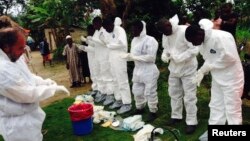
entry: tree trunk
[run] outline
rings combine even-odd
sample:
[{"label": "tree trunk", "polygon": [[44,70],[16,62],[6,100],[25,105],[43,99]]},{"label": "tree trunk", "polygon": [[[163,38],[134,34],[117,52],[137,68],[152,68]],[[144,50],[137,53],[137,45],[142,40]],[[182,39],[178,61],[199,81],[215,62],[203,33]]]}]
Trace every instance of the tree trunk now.
[{"label": "tree trunk", "polygon": [[131,9],[132,4],[132,0],[124,0],[124,2],[126,6],[122,16],[122,20],[123,26],[125,29],[127,25],[127,21],[130,9]]},{"label": "tree trunk", "polygon": [[115,0],[100,0],[102,14],[103,18],[105,18],[109,16],[116,16],[116,5],[114,1]]}]

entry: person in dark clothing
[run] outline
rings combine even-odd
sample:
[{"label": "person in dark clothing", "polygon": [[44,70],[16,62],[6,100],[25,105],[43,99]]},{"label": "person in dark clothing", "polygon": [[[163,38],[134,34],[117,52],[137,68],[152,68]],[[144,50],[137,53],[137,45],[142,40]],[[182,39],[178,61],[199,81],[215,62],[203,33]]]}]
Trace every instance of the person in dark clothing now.
[{"label": "person in dark clothing", "polygon": [[[87,53],[88,52],[82,51],[79,53],[79,58],[81,66],[82,79],[83,83],[84,83],[88,82],[86,81],[86,77],[90,78],[89,79],[89,81],[91,81],[90,76],[90,72],[88,60]],[[81,44],[86,45],[87,45],[85,42]]]},{"label": "person in dark clothing", "polygon": [[43,64],[44,68],[45,66],[46,61],[49,61],[51,67],[52,65],[52,58],[51,60],[49,45],[46,38],[44,38],[43,41],[40,42],[39,46],[41,54],[43,57]]},{"label": "person in dark clothing", "polygon": [[221,30],[227,31],[228,32],[232,34],[235,40],[236,31],[236,29],[238,18],[238,17],[237,13],[233,12],[232,7],[233,9],[233,5],[230,3],[226,3],[221,6],[221,17],[220,17],[222,20],[221,26]]}]

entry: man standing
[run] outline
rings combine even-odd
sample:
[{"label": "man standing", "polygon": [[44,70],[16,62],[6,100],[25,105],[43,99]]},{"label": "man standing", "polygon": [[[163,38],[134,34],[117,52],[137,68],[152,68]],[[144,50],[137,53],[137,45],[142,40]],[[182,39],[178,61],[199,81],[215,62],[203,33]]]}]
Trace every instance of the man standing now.
[{"label": "man standing", "polygon": [[97,79],[96,64],[95,52],[96,48],[92,46],[94,45],[93,42],[91,42],[92,37],[95,31],[94,27],[92,26],[94,25],[90,25],[87,27],[87,31],[88,35],[87,38],[86,38],[82,36],[81,37],[81,41],[85,43],[86,41],[87,45],[88,46],[79,46],[80,49],[86,52],[87,52],[88,62],[90,73],[90,78],[91,78],[90,80],[92,81],[92,85],[91,86],[92,90],[90,94],[93,96],[95,96],[98,91]]},{"label": "man standing", "polygon": [[134,61],[135,65],[135,67],[133,71],[133,76],[132,80],[133,82],[132,91],[134,95],[135,100],[136,110],[132,113],[135,114],[140,114],[144,113],[144,109],[146,105],[147,104],[148,104],[149,110],[150,112],[147,119],[147,122],[151,122],[157,118],[157,116],[156,112],[158,111],[158,106],[157,108],[158,103],[157,88],[157,82],[159,75],[159,71],[155,63],[156,56],[158,48],[158,43],[155,38],[146,34],[146,23],[143,21],[136,20],[132,25],[132,34],[134,38],[132,39],[131,46],[131,53],[125,54],[120,57],[125,58]]},{"label": "man standing", "polygon": [[162,45],[164,49],[162,54],[162,58],[163,62],[167,63],[170,61],[168,68],[170,72],[168,80],[168,92],[171,99],[171,118],[167,124],[169,125],[173,125],[181,121],[183,117],[182,112],[183,114],[183,102],[185,107],[186,113],[186,123],[187,125],[185,133],[190,134],[194,132],[198,123],[197,118],[197,109],[196,102],[197,104],[196,89],[196,84],[192,83],[192,80],[196,73],[198,63],[196,57],[198,53],[198,48],[188,43],[185,38],[185,31],[188,26],[182,25],[178,25],[179,20],[177,14],[169,20],[165,19],[161,19],[157,24],[158,28],[163,34],[162,41]]},{"label": "man standing", "polygon": [[98,75],[97,77],[98,87],[98,91],[95,97],[95,102],[100,102],[104,100],[106,100],[106,96],[109,95],[107,98],[108,99],[112,99],[113,89],[112,85],[113,81],[110,69],[109,56],[109,51],[104,42],[103,41],[104,35],[106,31],[105,30],[102,26],[102,21],[101,17],[95,17],[93,20],[93,25],[95,29],[95,32],[91,39],[91,42],[93,42],[96,49],[95,51],[96,65],[96,71]]},{"label": "man standing", "polygon": [[[113,84],[115,100],[116,100],[114,104],[110,106],[112,107],[110,108],[116,108],[116,104],[118,103],[122,103],[122,104],[121,108],[117,111],[118,114],[122,114],[131,110],[132,107],[131,102],[131,94],[129,85],[128,80],[127,68],[127,64],[126,60],[121,58],[120,55],[124,53],[127,53],[128,48],[127,45],[127,38],[125,30],[119,25],[114,26],[114,20],[111,18],[106,18],[103,23],[103,27],[105,28],[108,33],[105,36],[105,42],[108,49],[110,50],[109,61],[111,68],[112,76],[114,81]],[[116,17],[116,22],[121,21],[120,18]]]},{"label": "man standing", "polygon": [[79,49],[78,49],[76,44],[74,44],[71,36],[69,34],[67,37],[66,35],[67,46],[66,44],[63,51],[63,55],[66,56],[66,68],[69,70],[70,80],[72,84],[70,87],[73,88],[73,87],[77,87],[81,86],[81,77],[80,68],[79,53]]},{"label": "man standing", "polygon": [[228,32],[232,34],[235,39],[236,33],[237,24],[238,20],[238,17],[237,12],[236,14],[233,10],[233,4],[231,3],[226,3],[221,6],[221,14],[220,18],[222,19],[221,26],[221,28],[220,29]]},{"label": "man standing", "polygon": [[205,61],[201,68],[198,71],[194,81],[199,85],[204,75],[210,72],[212,76],[211,99],[209,104],[210,110],[209,125],[226,125],[226,121],[228,125],[238,125],[242,124],[242,103],[241,98],[243,90],[244,80],[244,76],[241,62],[236,48],[236,44],[233,36],[229,33],[224,31],[212,29],[213,24],[210,20],[206,19],[202,19],[199,23],[200,27],[198,26],[190,26],[186,29],[185,36],[187,40],[196,46],[200,45],[200,52],[203,57]]},{"label": "man standing", "polygon": [[0,30],[0,87],[0,134],[2,134],[5,141],[43,141],[43,136],[41,132],[43,122],[45,118],[45,114],[43,110],[39,107],[39,102],[53,96],[57,90],[63,91],[69,94],[68,90],[63,86],[58,86],[54,80],[48,79],[44,79],[31,73],[24,60],[19,57],[23,56],[25,44],[26,44],[24,34],[17,28],[5,28]]}]

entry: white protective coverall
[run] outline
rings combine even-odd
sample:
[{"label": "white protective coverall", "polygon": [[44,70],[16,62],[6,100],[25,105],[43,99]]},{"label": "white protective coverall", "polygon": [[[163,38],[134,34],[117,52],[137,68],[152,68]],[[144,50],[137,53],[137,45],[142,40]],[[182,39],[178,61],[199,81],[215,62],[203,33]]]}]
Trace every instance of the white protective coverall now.
[{"label": "white protective coverall", "polygon": [[90,75],[92,82],[92,86],[91,84],[92,90],[98,90],[97,79],[97,71],[96,73],[97,69],[94,67],[97,67],[96,62],[97,61],[95,57],[96,48],[92,47],[94,46],[94,43],[92,41],[92,36],[87,36],[87,38],[81,37],[82,42],[83,41],[87,41],[85,42],[89,45],[88,46],[84,46],[80,45],[80,49],[86,52],[87,52],[88,62],[89,63]]},{"label": "white protective coverall", "polygon": [[106,43],[107,43],[107,47],[110,51],[109,58],[109,62],[111,67],[111,71],[113,78],[113,82],[114,94],[116,101],[121,100],[123,104],[131,104],[131,94],[128,80],[127,67],[127,61],[119,56],[122,54],[127,53],[128,50],[127,37],[125,30],[120,26],[121,22],[120,18],[116,18],[115,23],[115,25],[112,33],[108,33],[108,31],[105,37]]},{"label": "white protective coverall", "polygon": [[197,120],[197,105],[196,107],[197,100],[196,93],[197,87],[196,89],[196,84],[192,83],[192,81],[195,76],[197,68],[198,63],[196,57],[199,51],[197,46],[196,48],[188,42],[185,38],[185,33],[187,26],[183,25],[178,25],[179,20],[177,15],[169,20],[172,26],[173,31],[171,35],[167,36],[163,35],[162,40],[162,45],[164,49],[162,56],[166,55],[170,59],[170,63],[168,68],[170,72],[168,80],[168,86],[169,84],[168,91],[169,95],[171,98],[171,118],[179,119],[183,119],[183,102],[185,107],[186,113],[186,125],[197,125],[198,121]]},{"label": "white protective coverall", "polygon": [[91,42],[95,43],[94,44],[93,46],[97,49],[95,49],[96,67],[94,67],[96,73],[98,89],[102,94],[113,94],[113,88],[112,86],[113,82],[110,68],[109,57],[109,49],[106,47],[104,42],[103,41],[105,32],[107,32],[102,26],[100,30],[96,30],[92,38]]},{"label": "white protective coverall", "polygon": [[146,102],[148,102],[148,106],[151,113],[156,113],[158,109],[157,104],[158,104],[157,87],[157,82],[159,75],[159,71],[156,65],[155,64],[156,54],[157,56],[158,43],[154,37],[146,35],[146,24],[147,23],[143,22],[144,27],[139,37],[134,37],[131,43],[131,59],[134,60],[135,66],[134,70],[133,71],[133,76],[132,80],[133,82],[132,91],[134,95],[136,107],[137,109],[141,109],[145,107]]},{"label": "white protective coverall", "polygon": [[233,36],[229,33],[224,31],[212,29],[211,21],[207,19],[202,19],[199,23],[201,27],[205,30],[205,37],[204,41],[203,46],[200,47],[200,52],[203,57],[205,61],[202,67],[198,71],[198,77],[210,72],[212,76],[211,99],[209,104],[210,112],[209,125],[224,125],[226,122],[230,125],[237,125],[242,124],[242,102],[241,97],[243,92],[244,78],[244,74],[242,66],[241,61],[238,54],[236,44]]},{"label": "white protective coverall", "polygon": [[26,64],[23,58],[19,58],[16,62],[11,62],[7,55],[0,49],[0,87],[0,133],[3,137],[5,141],[43,141],[43,136],[41,132],[43,122],[45,118],[45,114],[43,110],[39,107],[39,102],[48,98],[54,95],[56,90],[61,90],[66,92],[69,94],[68,90],[63,86],[58,86],[53,80],[49,79],[44,79],[31,73]]}]

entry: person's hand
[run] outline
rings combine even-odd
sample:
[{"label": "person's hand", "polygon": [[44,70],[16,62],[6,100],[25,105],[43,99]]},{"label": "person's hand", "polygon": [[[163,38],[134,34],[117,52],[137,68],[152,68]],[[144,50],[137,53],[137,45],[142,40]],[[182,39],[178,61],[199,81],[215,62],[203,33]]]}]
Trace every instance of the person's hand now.
[{"label": "person's hand", "polygon": [[61,91],[67,94],[67,96],[70,96],[70,92],[63,86],[61,85],[57,86],[56,87],[56,91]]},{"label": "person's hand", "polygon": [[204,75],[199,69],[195,76],[193,80],[192,79],[192,83],[198,84],[196,85],[199,87],[202,80],[204,76]]},{"label": "person's hand", "polygon": [[88,47],[83,45],[78,45],[77,48],[81,50],[79,51],[84,51],[85,49],[85,47]]},{"label": "person's hand", "polygon": [[52,81],[49,77],[48,79],[45,79],[47,85],[57,85],[57,84],[53,79]]},{"label": "person's hand", "polygon": [[66,67],[66,69],[69,69],[69,64],[67,62]]},{"label": "person's hand", "polygon": [[88,36],[87,39],[87,41],[92,41],[92,37],[90,36]]},{"label": "person's hand", "polygon": [[205,62],[201,68],[199,70],[201,73],[206,74],[212,69],[211,65],[209,65],[209,64]]},{"label": "person's hand", "polygon": [[106,47],[110,49],[111,48],[111,44],[106,44]]},{"label": "person's hand", "polygon": [[83,36],[80,37],[80,38],[82,42],[86,42],[88,40]]},{"label": "person's hand", "polygon": [[128,59],[130,54],[131,53],[124,53],[119,56],[124,59]]},{"label": "person's hand", "polygon": [[161,56],[161,60],[165,63],[168,63],[171,57],[169,53],[165,53],[163,52]]}]

